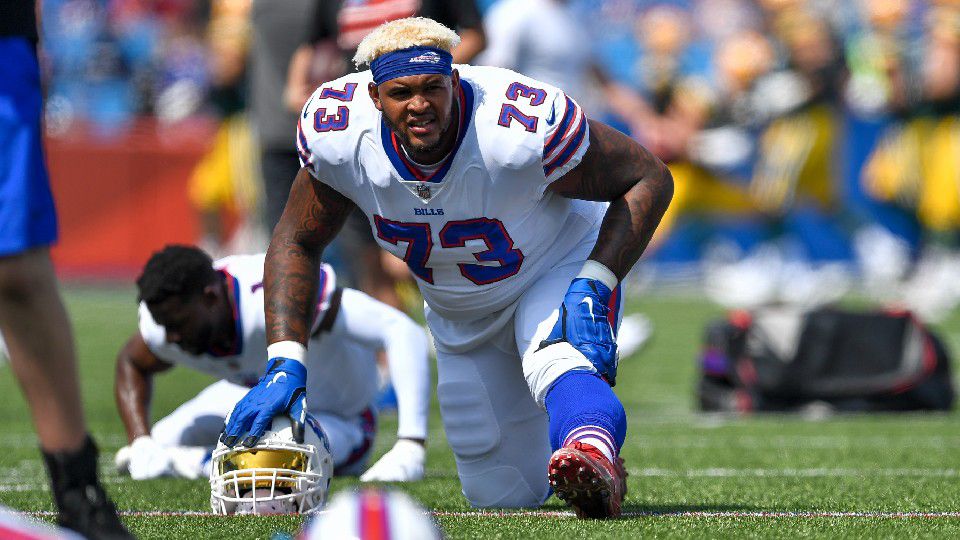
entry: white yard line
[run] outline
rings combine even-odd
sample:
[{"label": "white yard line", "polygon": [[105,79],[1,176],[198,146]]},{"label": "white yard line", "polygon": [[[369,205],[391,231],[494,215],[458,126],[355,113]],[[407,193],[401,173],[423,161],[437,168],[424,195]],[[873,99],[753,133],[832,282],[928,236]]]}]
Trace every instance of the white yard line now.
[{"label": "white yard line", "polygon": [[[724,468],[676,469],[649,467],[647,468],[628,468],[630,476],[648,478],[855,478],[874,477],[897,478],[960,478],[960,469],[942,468],[762,468]],[[0,468],[0,475],[14,482],[0,483],[0,493],[9,492],[50,491],[46,483],[25,482],[25,475],[13,474]],[[103,483],[112,485],[130,482],[129,478],[110,474],[100,478]],[[427,476],[433,478],[454,476],[453,471],[427,469]]]},{"label": "white yard line", "polygon": [[[955,478],[960,476],[960,469],[936,468],[825,468],[821,467],[809,468],[722,468],[680,469],[649,467],[645,468],[627,468],[630,476],[652,478],[670,477],[689,478],[787,477],[797,477],[814,478],[818,477],[857,478],[868,477],[907,478]],[[456,478],[455,471],[443,469],[426,469],[426,476],[430,478]]]},{"label": "white yard line", "polygon": [[46,486],[41,487],[34,484],[0,484],[0,493],[17,492],[40,491],[50,491]]},{"label": "white yard line", "polygon": [[[34,478],[38,481],[31,483],[22,482],[6,483],[0,483],[0,494],[7,492],[26,492],[30,491],[41,492],[50,492],[47,476],[40,476],[39,471]],[[122,484],[130,480],[128,478],[121,478],[117,476],[111,477],[107,477],[101,476],[101,483],[111,485]],[[14,478],[14,480],[19,480],[19,478]],[[5,478],[9,480],[12,478]]]},{"label": "white yard line", "polygon": [[[678,518],[830,518],[871,518],[892,519],[915,518],[960,518],[960,512],[832,512],[828,511],[818,512],[747,511],[652,511],[648,512],[624,512],[621,517]],[[491,512],[448,512],[438,511],[431,514],[441,517],[485,517],[498,518],[521,517],[574,517],[573,512],[560,511]]]},{"label": "white yard line", "polygon": [[627,469],[630,475],[642,477],[667,477],[712,478],[762,477],[867,477],[871,476],[892,477],[925,477],[940,478],[960,476],[960,470],[956,469],[891,468],[718,468],[692,469],[637,468]]},{"label": "white yard line", "polygon": [[[39,446],[39,442],[34,432],[21,432],[19,433],[9,433],[4,435],[9,439],[4,441],[0,447],[4,448],[27,449],[37,450]],[[115,434],[113,435],[100,435],[96,436],[96,442],[102,453],[109,452],[109,448],[118,448],[127,444],[127,440],[125,436]]]},{"label": "white yard line", "polygon": [[837,436],[775,436],[771,437],[761,436],[727,436],[711,432],[709,435],[699,436],[682,435],[678,436],[641,436],[628,439],[626,445],[643,448],[660,449],[696,448],[709,449],[721,447],[739,447],[753,449],[778,448],[817,449],[857,448],[864,447],[880,449],[887,451],[891,448],[954,448],[960,444],[960,437],[939,435],[921,436],[914,435],[897,437],[865,436],[860,437],[847,435]]},{"label": "white yard line", "polygon": [[[210,517],[219,516],[210,512],[192,511],[119,511],[118,514],[124,517]],[[21,513],[25,515],[35,517],[55,517],[58,513],[51,511],[32,511]]]},{"label": "white yard line", "polygon": [[[747,518],[855,518],[878,519],[915,519],[960,518],[960,512],[882,512],[876,511],[854,512],[830,511],[797,511],[793,512],[779,511],[651,511],[649,512],[624,512],[622,518],[722,518],[732,519]],[[498,519],[521,517],[562,518],[573,518],[575,513],[567,511],[509,511],[501,512],[479,511],[470,512],[434,511],[429,513],[438,517],[490,518]],[[221,517],[209,512],[187,511],[122,511],[118,513],[124,517]],[[49,511],[22,512],[22,514],[34,517],[54,517],[57,513]],[[316,514],[325,514],[325,510]]]}]

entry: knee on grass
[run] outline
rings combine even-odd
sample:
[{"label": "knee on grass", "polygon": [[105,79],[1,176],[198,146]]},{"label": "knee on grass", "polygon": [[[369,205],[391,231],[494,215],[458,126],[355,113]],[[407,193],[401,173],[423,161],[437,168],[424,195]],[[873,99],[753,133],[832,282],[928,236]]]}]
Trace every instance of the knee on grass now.
[{"label": "knee on grass", "polygon": [[546,464],[543,471],[538,477],[542,477],[542,481],[532,487],[520,470],[510,466],[493,467],[477,473],[471,473],[461,472],[460,477],[463,494],[474,508],[533,508],[538,507],[545,501],[549,494],[546,473]]}]

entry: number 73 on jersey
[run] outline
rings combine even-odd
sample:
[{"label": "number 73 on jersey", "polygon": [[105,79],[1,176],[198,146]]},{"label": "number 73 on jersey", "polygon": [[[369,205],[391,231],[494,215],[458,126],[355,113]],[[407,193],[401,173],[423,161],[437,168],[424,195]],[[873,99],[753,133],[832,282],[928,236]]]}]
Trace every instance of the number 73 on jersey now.
[{"label": "number 73 on jersey", "polygon": [[[478,263],[458,263],[460,275],[477,285],[488,285],[518,274],[524,259],[523,253],[518,249],[501,221],[490,218],[474,218],[447,222],[440,230],[438,236],[441,249],[464,248],[469,240],[479,240],[485,243],[486,249],[472,254]],[[435,244],[430,223],[398,222],[374,215],[377,236],[384,241],[397,246],[407,244],[403,259],[417,277],[430,284],[434,283],[433,269],[429,265],[430,256]]]}]

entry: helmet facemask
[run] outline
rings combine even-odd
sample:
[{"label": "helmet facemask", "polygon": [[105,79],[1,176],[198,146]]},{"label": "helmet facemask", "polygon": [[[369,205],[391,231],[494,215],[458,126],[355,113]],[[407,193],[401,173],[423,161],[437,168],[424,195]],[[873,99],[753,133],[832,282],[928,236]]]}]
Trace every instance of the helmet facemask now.
[{"label": "helmet facemask", "polygon": [[308,428],[304,443],[294,442],[289,419],[276,416],[271,427],[254,447],[227,447],[220,442],[212,456],[210,481],[212,511],[217,514],[306,514],[322,508],[325,502],[332,470],[332,460],[322,440],[322,434]]}]

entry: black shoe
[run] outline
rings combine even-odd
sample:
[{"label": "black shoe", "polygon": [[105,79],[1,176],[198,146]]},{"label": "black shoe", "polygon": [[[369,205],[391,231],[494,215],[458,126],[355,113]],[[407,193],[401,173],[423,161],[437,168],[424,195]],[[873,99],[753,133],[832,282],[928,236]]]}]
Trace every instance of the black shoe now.
[{"label": "black shoe", "polygon": [[127,540],[135,538],[124,526],[117,515],[116,508],[109,499],[97,477],[97,447],[88,435],[83,446],[77,451],[52,453],[42,452],[46,466],[50,476],[54,500],[58,510],[58,525],[75,531],[91,540]]}]

